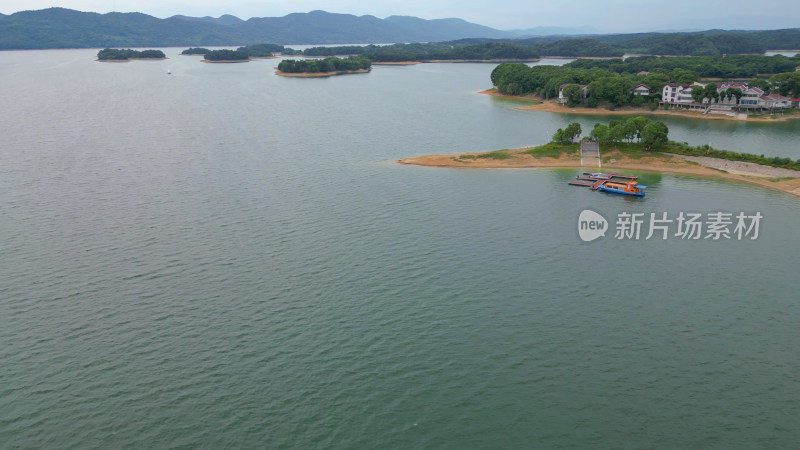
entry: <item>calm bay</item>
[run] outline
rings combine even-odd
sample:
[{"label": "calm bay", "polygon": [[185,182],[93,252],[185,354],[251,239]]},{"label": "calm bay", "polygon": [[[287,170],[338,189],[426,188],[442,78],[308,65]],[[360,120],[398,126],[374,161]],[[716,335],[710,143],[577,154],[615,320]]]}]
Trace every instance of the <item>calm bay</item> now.
[{"label": "calm bay", "polygon": [[[403,166],[394,162],[402,157],[522,147],[547,142],[555,129],[577,120],[585,130],[606,118],[514,110],[521,103],[477,94],[489,87],[492,64],[430,64],[374,68],[371,73],[318,79],[282,78],[272,73],[278,59],[236,64],[205,64],[170,47],[167,61],[94,62],[95,50],[0,52],[0,434],[8,447],[481,448],[543,447],[788,448],[800,441],[800,312],[798,300],[800,198],[753,186],[712,179],[664,174],[641,174],[649,195],[632,201],[565,185],[577,170],[465,170]],[[579,241],[576,219],[588,207],[612,219],[620,213],[742,212],[764,216],[757,240],[613,239],[613,233],[591,244]],[[742,152],[800,158],[800,122],[749,123],[667,117],[671,139]]]}]

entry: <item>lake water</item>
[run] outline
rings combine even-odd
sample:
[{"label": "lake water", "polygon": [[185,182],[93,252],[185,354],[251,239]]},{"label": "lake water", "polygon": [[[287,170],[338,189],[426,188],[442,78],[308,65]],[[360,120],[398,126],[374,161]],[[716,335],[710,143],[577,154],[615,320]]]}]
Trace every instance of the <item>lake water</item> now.
[{"label": "lake water", "polygon": [[[565,185],[577,170],[465,170],[402,166],[394,161],[406,156],[513,148],[542,143],[576,116],[514,110],[517,103],[474,93],[488,87],[492,64],[434,64],[376,68],[369,74],[317,79],[282,78],[272,74],[277,59],[216,66],[167,48],[169,60],[95,63],[95,50],[0,52],[0,447],[135,448],[792,448],[800,441],[800,312],[798,294],[800,198],[749,185],[685,176],[642,174],[648,197],[632,200]],[[578,239],[578,213],[588,206],[613,222],[620,213],[762,213],[759,239],[614,239],[614,230],[591,244]],[[672,139],[722,148],[798,158],[798,123],[762,124],[668,119]],[[602,119],[578,116],[585,129]]]}]

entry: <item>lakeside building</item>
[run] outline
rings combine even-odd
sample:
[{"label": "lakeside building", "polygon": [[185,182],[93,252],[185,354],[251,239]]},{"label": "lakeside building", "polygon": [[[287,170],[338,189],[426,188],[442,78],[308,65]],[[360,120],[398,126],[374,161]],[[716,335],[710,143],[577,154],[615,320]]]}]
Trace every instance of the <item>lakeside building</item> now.
[{"label": "lakeside building", "polygon": [[634,95],[645,96],[649,96],[651,91],[650,87],[644,84],[638,84],[638,85],[634,87],[633,93]]},{"label": "lakeside building", "polygon": [[666,84],[662,91],[662,103],[674,104],[685,103],[689,103],[693,102],[691,94],[693,86],[685,84]]},{"label": "lakeside building", "polygon": [[584,99],[588,97],[587,85],[572,83],[566,83],[559,86],[559,91],[558,95],[559,103],[563,104],[567,103],[567,98],[563,95],[563,91],[565,87],[572,85],[576,85],[580,87],[582,91],[582,98]]},{"label": "lakeside building", "polygon": [[[689,85],[683,84],[666,84],[662,91],[662,99],[659,103],[663,106],[671,106],[689,109],[702,109],[706,113],[712,112],[722,114],[729,112],[748,112],[779,111],[792,107],[793,103],[788,98],[778,94],[767,94],[761,89],[757,87],[750,87],[744,82],[721,82],[716,84],[719,97],[715,98],[705,98],[700,102],[695,101],[692,95],[692,89],[697,86],[704,87],[700,84]],[[741,97],[737,99],[734,95],[726,95],[727,89],[739,89],[742,93]]]}]

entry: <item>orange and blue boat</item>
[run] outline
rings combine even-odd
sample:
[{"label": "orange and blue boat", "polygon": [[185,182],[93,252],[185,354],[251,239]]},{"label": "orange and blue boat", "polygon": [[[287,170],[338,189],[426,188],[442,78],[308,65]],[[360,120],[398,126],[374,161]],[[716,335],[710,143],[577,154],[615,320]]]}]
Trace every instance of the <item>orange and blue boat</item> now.
[{"label": "orange and blue boat", "polygon": [[579,181],[571,181],[567,184],[588,187],[593,190],[598,190],[611,193],[641,197],[645,196],[645,190],[648,186],[640,185],[636,180],[637,176],[613,173],[591,172],[585,172],[575,178]]}]

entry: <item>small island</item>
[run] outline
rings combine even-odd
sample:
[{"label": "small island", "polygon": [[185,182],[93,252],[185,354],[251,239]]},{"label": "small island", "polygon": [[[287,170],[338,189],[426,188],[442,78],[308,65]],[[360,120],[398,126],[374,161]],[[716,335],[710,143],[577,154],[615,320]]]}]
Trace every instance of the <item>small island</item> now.
[{"label": "small island", "polygon": [[182,51],[180,55],[204,55],[212,51],[206,48],[198,47],[196,48],[190,48]]},{"label": "small island", "polygon": [[255,59],[268,59],[275,58],[280,54],[286,50],[284,46],[276,44],[262,43],[237,48],[236,50],[227,49],[217,50],[211,50],[204,48],[191,48],[183,51],[181,54],[188,55],[204,55],[203,62],[218,63],[233,63],[246,62]]},{"label": "small island", "polygon": [[248,62],[250,59],[249,55],[246,51],[238,50],[223,49],[221,50],[216,50],[210,51],[204,55],[203,62],[214,63],[237,63]]},{"label": "small island", "polygon": [[238,48],[237,51],[246,52],[251,59],[270,59],[275,58],[286,51],[285,47],[283,45],[267,43],[263,43],[259,44],[254,44]]},{"label": "small island", "polygon": [[99,51],[97,55],[97,60],[104,62],[108,61],[119,62],[129,61],[134,59],[145,60],[161,60],[166,59],[166,55],[160,50],[147,50],[139,51],[131,49],[116,49],[106,48]]},{"label": "small island", "polygon": [[[647,171],[705,176],[749,183],[800,196],[800,160],[719,150],[706,145],[696,147],[668,140],[668,129],[665,124],[641,116],[620,120],[615,120],[607,124],[597,124],[584,140],[596,142],[602,146],[601,159],[602,169]],[[550,143],[534,147],[444,155],[430,155],[400,159],[400,164],[456,168],[592,168],[581,160],[581,142],[577,142],[582,132],[580,124],[572,123],[567,128],[556,130]]]},{"label": "small island", "polygon": [[320,60],[296,60],[290,59],[281,61],[277,67],[276,73],[277,75],[293,77],[326,77],[335,75],[348,74],[368,73],[371,69],[371,60],[364,56],[351,56],[345,59],[334,57],[327,58]]}]

